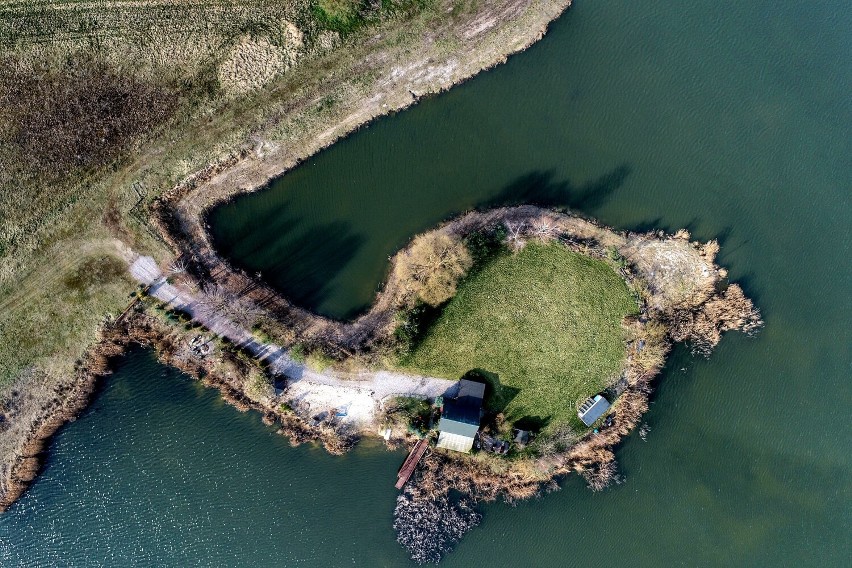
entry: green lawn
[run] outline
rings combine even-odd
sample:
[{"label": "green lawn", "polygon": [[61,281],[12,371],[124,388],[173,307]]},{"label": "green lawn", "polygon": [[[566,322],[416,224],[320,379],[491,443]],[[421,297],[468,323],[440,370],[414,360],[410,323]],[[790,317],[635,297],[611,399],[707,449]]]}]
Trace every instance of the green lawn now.
[{"label": "green lawn", "polygon": [[485,370],[498,385],[487,402],[492,409],[502,409],[509,421],[523,419],[546,426],[546,431],[566,421],[579,429],[583,426],[575,414],[578,400],[600,391],[619,375],[625,360],[624,333],[620,324],[623,317],[638,310],[635,301],[624,281],[606,262],[575,253],[558,244],[530,244],[517,254],[502,253],[468,278],[410,354],[399,361],[403,367],[438,376],[456,378],[473,369]]}]

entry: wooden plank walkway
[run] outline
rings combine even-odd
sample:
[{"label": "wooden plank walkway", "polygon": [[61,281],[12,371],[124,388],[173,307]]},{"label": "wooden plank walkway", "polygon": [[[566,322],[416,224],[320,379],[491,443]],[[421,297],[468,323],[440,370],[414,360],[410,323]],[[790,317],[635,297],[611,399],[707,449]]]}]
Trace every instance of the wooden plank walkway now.
[{"label": "wooden plank walkway", "polygon": [[401,489],[409,479],[415,470],[417,465],[427,449],[429,445],[428,438],[419,440],[404,462],[398,473],[398,480],[395,486],[397,489]]}]

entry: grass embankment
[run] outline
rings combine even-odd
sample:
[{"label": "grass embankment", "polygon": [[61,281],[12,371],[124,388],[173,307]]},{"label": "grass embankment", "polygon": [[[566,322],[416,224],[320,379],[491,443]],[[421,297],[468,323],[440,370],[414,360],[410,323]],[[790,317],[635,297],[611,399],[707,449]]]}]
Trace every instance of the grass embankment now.
[{"label": "grass embankment", "polygon": [[609,386],[617,378],[625,362],[625,332],[621,324],[623,317],[637,312],[636,302],[624,281],[606,262],[573,252],[558,244],[530,244],[517,254],[502,252],[473,273],[461,284],[457,293],[409,354],[402,357],[401,366],[427,374],[455,378],[477,368],[493,387],[487,401],[490,410],[503,412],[508,421],[521,421],[549,429],[567,422],[578,430],[584,428],[576,415],[577,402]]}]

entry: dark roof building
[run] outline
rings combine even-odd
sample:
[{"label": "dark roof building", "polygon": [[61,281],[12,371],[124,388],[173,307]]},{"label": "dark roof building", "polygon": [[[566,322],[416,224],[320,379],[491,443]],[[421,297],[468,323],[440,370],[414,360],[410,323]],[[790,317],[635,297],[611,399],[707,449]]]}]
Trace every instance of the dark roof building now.
[{"label": "dark roof building", "polygon": [[439,424],[440,433],[437,445],[438,447],[463,452],[469,452],[473,445],[474,438],[479,429],[480,420],[485,388],[484,384],[462,379],[459,383],[459,390],[455,399],[445,399],[441,418]]},{"label": "dark roof building", "polygon": [[586,426],[590,426],[608,410],[610,406],[609,402],[601,395],[596,395],[595,397],[587,399],[578,409],[578,416]]}]

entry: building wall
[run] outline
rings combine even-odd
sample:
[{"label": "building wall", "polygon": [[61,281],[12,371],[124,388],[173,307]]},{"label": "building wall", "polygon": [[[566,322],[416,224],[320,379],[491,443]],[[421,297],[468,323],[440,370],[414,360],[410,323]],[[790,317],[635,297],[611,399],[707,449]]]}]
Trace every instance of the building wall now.
[{"label": "building wall", "polygon": [[437,447],[465,453],[469,453],[472,448],[474,440],[472,437],[463,436],[446,432],[441,432],[437,443]]}]

